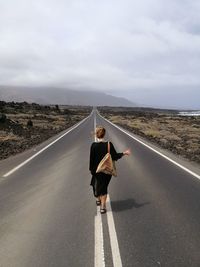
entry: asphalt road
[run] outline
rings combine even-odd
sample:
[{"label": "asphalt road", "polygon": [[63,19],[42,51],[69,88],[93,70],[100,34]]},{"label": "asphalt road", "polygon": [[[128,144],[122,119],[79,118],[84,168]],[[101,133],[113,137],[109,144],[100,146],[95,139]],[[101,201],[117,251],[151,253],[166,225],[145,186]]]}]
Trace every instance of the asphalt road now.
[{"label": "asphalt road", "polygon": [[[94,128],[95,116],[97,124],[105,125],[107,132],[106,139],[111,140],[115,146],[116,150],[120,152],[127,148],[131,149],[132,153],[131,157],[124,157],[117,162],[118,177],[113,177],[109,189],[112,211],[108,210],[113,216],[116,235],[122,266],[127,267],[153,267],[157,266],[176,267],[200,267],[200,180],[179,167],[128,136],[107,122],[94,111],[84,122],[23,166],[8,176],[0,178],[0,267],[69,267],[84,267],[97,266],[95,259],[95,249],[98,245],[96,240],[95,217],[97,217],[97,210],[90,186],[90,174],[88,169],[89,159],[89,150],[94,138],[91,134]],[[103,241],[102,266],[113,266],[118,267],[115,262],[115,254],[111,253],[112,245],[107,215],[100,215],[103,229]],[[3,163],[4,173],[10,171],[9,160]],[[15,163],[19,164],[19,155]],[[14,167],[14,160],[11,161]]]}]

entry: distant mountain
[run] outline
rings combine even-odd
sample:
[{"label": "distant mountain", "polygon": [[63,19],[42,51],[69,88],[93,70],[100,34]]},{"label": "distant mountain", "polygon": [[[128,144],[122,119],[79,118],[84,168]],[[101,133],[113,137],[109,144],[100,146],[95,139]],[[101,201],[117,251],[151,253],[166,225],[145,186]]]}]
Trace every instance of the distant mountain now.
[{"label": "distant mountain", "polygon": [[36,87],[26,87],[4,86],[0,86],[0,100],[9,101],[15,101],[22,102],[24,101],[32,103],[33,102],[41,104],[49,104],[72,105],[78,105],[101,106],[119,106],[130,107],[137,106],[134,103],[124,98],[112,96],[101,92],[89,91],[81,91],[65,89],[60,88]]}]

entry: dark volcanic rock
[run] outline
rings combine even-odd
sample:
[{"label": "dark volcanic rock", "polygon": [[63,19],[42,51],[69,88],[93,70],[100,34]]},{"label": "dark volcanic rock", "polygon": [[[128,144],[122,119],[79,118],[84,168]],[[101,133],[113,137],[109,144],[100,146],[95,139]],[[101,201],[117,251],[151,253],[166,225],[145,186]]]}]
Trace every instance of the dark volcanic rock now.
[{"label": "dark volcanic rock", "polygon": [[0,112],[5,112],[0,114],[0,159],[4,159],[12,155],[14,155],[32,147],[44,141],[62,131],[70,127],[89,114],[91,110],[88,108],[81,107],[79,108],[72,108],[72,110],[65,108],[63,113],[59,106],[41,106],[35,103],[29,104],[25,102],[19,103],[11,102],[7,103],[3,101],[0,101]]}]

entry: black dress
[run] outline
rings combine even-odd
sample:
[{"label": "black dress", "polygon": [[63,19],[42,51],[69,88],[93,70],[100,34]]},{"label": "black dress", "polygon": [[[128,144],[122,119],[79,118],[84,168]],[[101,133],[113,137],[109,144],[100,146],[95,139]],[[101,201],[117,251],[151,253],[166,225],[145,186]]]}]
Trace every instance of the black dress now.
[{"label": "black dress", "polygon": [[[90,184],[93,188],[94,196],[96,197],[107,194],[107,189],[112,176],[104,173],[96,173],[96,170],[100,162],[106,154],[108,150],[108,142],[95,142],[91,144],[90,155],[90,160],[89,169],[92,175],[91,183]],[[110,141],[110,152],[113,160],[116,161],[122,157],[124,153],[117,153],[112,143]]]}]

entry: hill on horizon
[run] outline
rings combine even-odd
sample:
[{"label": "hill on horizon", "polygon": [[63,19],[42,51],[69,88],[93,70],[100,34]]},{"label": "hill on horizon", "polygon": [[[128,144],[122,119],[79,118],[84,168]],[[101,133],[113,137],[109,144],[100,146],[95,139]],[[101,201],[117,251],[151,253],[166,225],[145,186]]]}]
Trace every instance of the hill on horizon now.
[{"label": "hill on horizon", "polygon": [[54,104],[67,105],[100,106],[116,106],[133,107],[137,105],[127,99],[110,95],[102,92],[94,91],[82,91],[66,89],[49,87],[29,87],[7,86],[0,86],[0,99],[4,101],[15,101],[22,102],[24,101],[32,103],[35,102],[39,104]]}]

